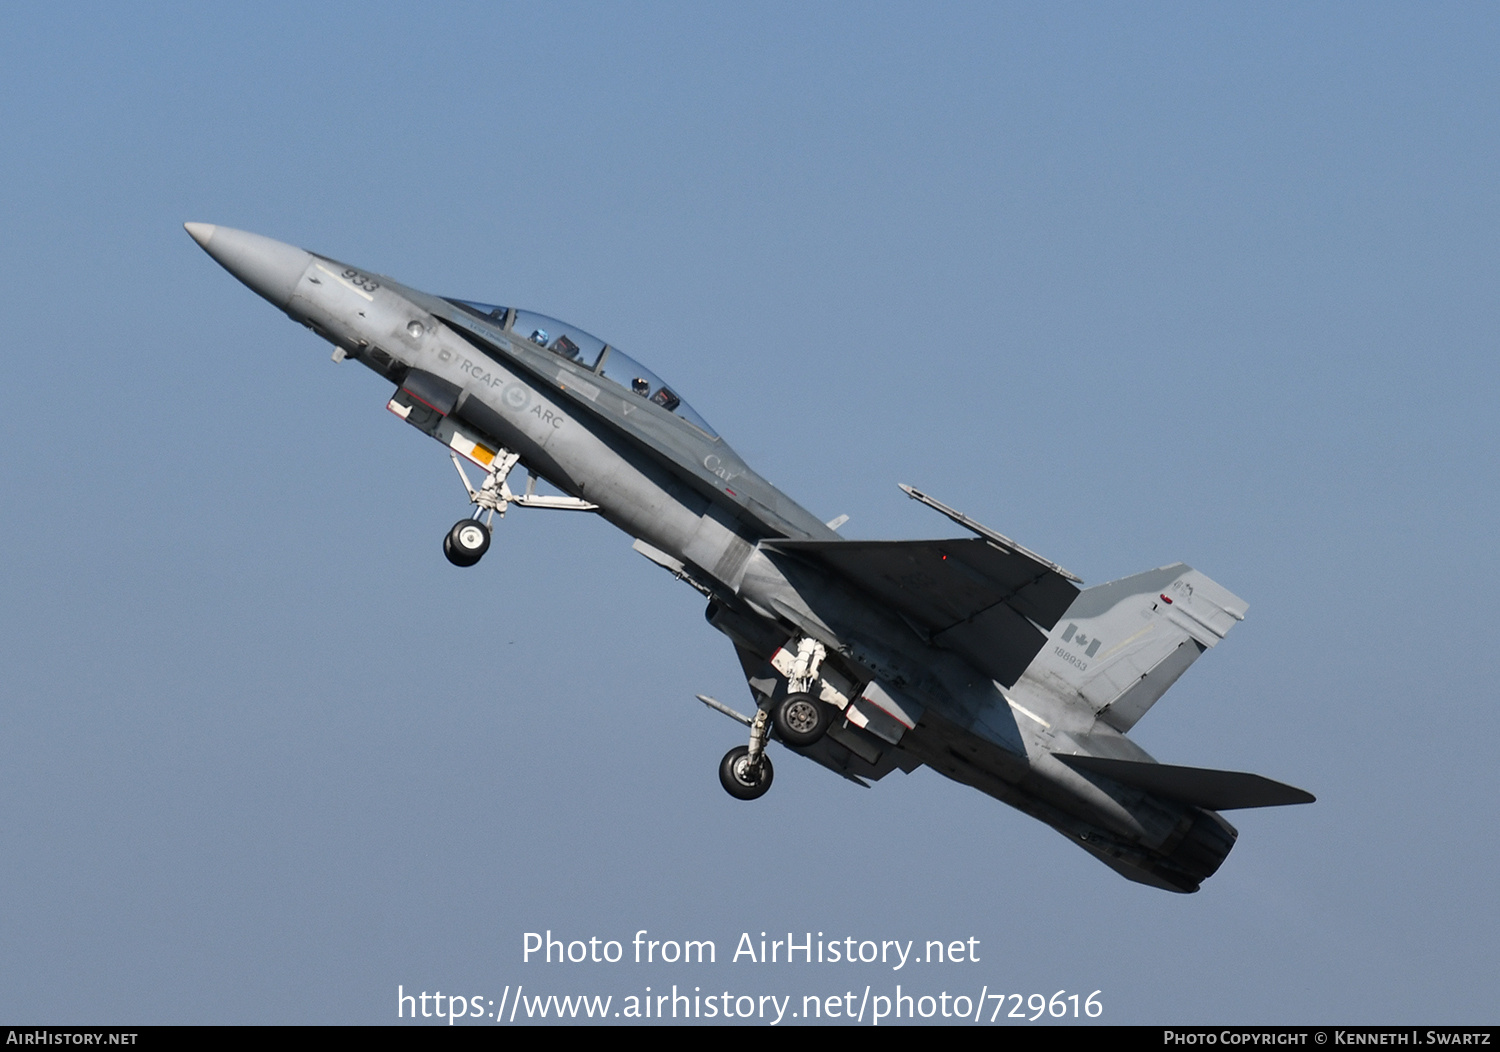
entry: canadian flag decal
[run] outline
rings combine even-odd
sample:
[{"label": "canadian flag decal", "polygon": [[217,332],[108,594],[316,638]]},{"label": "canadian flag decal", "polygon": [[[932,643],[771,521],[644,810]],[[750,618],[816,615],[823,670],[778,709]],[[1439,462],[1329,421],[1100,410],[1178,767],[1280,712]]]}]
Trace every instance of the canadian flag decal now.
[{"label": "canadian flag decal", "polygon": [[1084,632],[1078,632],[1076,623],[1070,623],[1060,639],[1065,643],[1071,642],[1075,646],[1081,649],[1085,648],[1085,656],[1092,658],[1098,651],[1102,642],[1097,638],[1089,639]]}]

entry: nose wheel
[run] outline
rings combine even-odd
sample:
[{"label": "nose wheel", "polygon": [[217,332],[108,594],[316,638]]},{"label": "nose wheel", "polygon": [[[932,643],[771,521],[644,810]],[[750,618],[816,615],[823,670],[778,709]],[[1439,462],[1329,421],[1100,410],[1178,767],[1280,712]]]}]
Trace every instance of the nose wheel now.
[{"label": "nose wheel", "polygon": [[490,530],[481,522],[475,519],[465,519],[454,525],[445,538],[443,544],[444,554],[451,563],[460,567],[467,567],[475,565],[489,548],[491,540]]},{"label": "nose wheel", "polygon": [[[444,555],[456,566],[467,567],[475,565],[489,548],[491,536],[490,527],[497,516],[503,518],[509,505],[557,510],[594,511],[599,505],[574,497],[535,494],[537,475],[530,474],[524,494],[516,494],[509,489],[505,479],[519,461],[519,454],[502,448],[496,452],[489,472],[478,489],[473,486],[456,454],[449,454],[475,510],[473,518],[462,520],[449,531],[443,542]],[[479,516],[487,512],[487,524],[480,521]],[[469,443],[477,448],[479,443]]]}]

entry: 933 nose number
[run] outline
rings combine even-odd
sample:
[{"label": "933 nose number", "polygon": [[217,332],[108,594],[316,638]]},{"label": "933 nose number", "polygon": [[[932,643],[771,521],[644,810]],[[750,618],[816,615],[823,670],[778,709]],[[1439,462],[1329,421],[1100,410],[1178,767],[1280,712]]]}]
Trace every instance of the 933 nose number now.
[{"label": "933 nose number", "polygon": [[380,288],[379,284],[368,277],[351,268],[345,268],[341,276],[351,284],[368,292],[372,292]]}]

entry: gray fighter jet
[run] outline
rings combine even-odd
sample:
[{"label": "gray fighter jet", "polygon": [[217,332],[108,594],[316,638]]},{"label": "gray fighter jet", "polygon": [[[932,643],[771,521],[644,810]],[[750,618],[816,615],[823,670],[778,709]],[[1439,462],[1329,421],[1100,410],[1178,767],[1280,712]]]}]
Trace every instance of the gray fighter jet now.
[{"label": "gray fighter jet", "polygon": [[[1246,603],[1195,569],[1178,563],[1087,589],[1067,570],[908,485],[902,490],[961,526],[970,536],[934,540],[850,541],[782,493],[749,468],[676,389],[625,352],[574,326],[530,311],[422,293],[376,274],[259,235],[192,222],[186,230],[209,255],[251,289],[334,345],[333,360],[356,359],[395,386],[386,408],[447,447],[474,509],[442,541],[449,562],[472,567],[489,548],[493,523],[509,506],[595,512],[634,538],[636,550],[708,598],[706,620],[732,641],[756,707],[751,717],[702,694],[702,702],[748,727],[748,741],[725,754],[718,773],[726,791],[743,800],[758,798],[772,785],[771,739],[860,785],[925,764],[1043,821],[1132,881],[1188,893],[1217,870],[1238,837],[1221,810],[1311,802],[1311,794],[1257,775],[1160,764],[1125,735],[1200,654],[1217,644],[1245,613]],[[529,474],[521,493],[507,483],[517,465]],[[462,464],[484,473],[476,487]],[[561,494],[538,493],[539,478]]]}]

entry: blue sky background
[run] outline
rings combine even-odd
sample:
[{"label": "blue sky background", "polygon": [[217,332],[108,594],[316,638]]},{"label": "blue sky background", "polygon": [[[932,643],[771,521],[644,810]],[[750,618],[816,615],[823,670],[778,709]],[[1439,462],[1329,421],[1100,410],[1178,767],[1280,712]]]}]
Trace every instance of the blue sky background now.
[{"label": "blue sky background", "polygon": [[[1495,1022],[1499,784],[1494,756],[1497,449],[1496,289],[1500,10],[1483,4],[1057,5],[258,5],[239,9],[146,5],[14,5],[0,75],[0,286],[8,320],[6,406],[0,425],[0,1020],[25,1023],[393,1022],[397,987],[498,998],[502,989],[630,994],[677,984],[750,993],[1101,991],[1105,1022]],[[1312,790],[1316,806],[1234,813],[1240,844],[1199,895],[1174,896],[1126,883],[1040,823],[924,770],[861,790],[780,752],[775,790],[753,807],[726,797],[714,769],[742,730],[694,702],[697,691],[748,704],[730,645],[702,621],[702,603],[599,519],[513,511],[477,570],[450,568],[439,540],[466,505],[443,450],[381,410],[390,390],[235,283],[181,231],[185,219],[253,229],[441,293],[542,310],[609,339],[671,380],[764,476],[854,537],[952,535],[952,527],[895,489],[911,482],[1098,583],[1182,558],[1248,600],[1250,616],[1149,714],[1133,736],[1162,761],[1256,771]],[[981,964],[904,970],[727,964],[741,931],[864,939],[980,939]],[[523,965],[522,932],[627,940],[642,927],[658,938],[715,938],[714,967]]]}]

